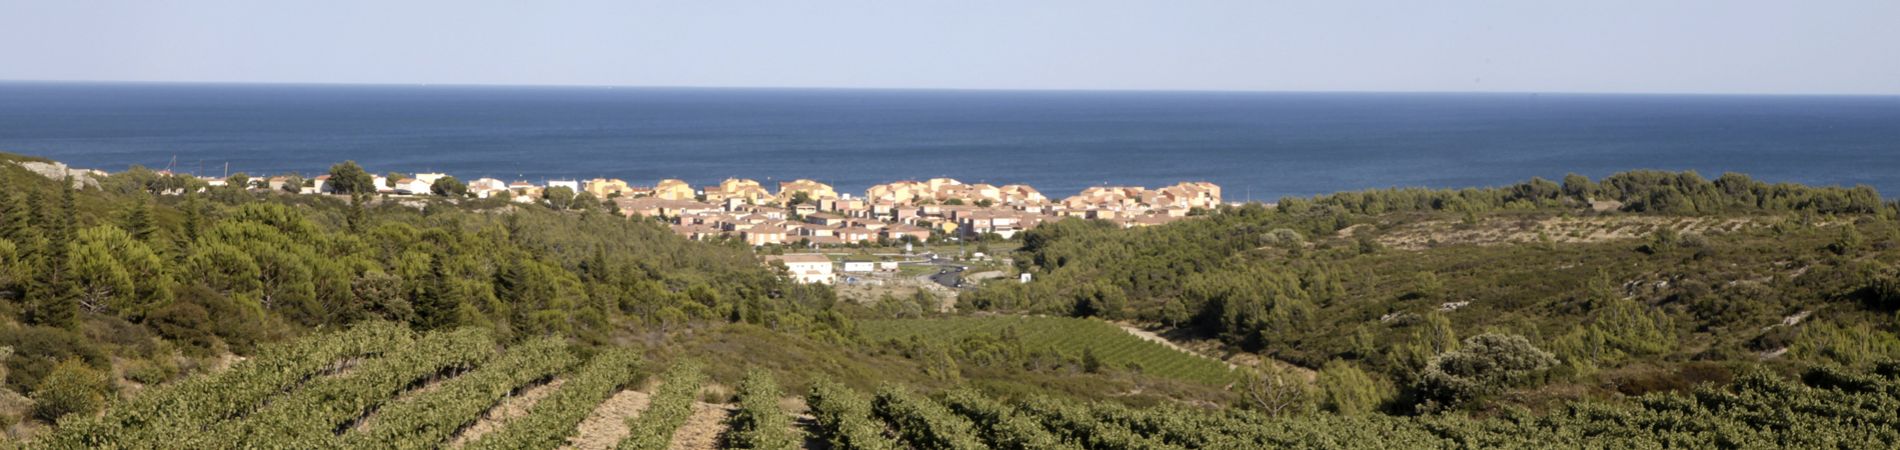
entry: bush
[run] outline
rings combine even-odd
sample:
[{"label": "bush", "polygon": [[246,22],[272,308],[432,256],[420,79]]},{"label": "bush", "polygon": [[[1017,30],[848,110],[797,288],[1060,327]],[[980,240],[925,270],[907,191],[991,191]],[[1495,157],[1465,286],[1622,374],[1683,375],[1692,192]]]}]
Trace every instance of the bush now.
[{"label": "bush", "polygon": [[1535,347],[1523,336],[1488,333],[1467,338],[1459,349],[1435,356],[1420,377],[1417,387],[1422,402],[1419,409],[1426,411],[1434,411],[1498,392],[1526,381],[1558,364],[1557,358],[1551,354]]},{"label": "bush", "polygon": [[69,414],[91,415],[103,408],[110,386],[109,381],[104,373],[94,369],[77,359],[69,359],[59,363],[46,376],[41,379],[33,391],[35,406],[34,414],[43,420],[51,422]]},{"label": "bush", "polygon": [[5,360],[8,387],[20,392],[28,392],[63,361],[78,360],[98,368],[106,367],[108,361],[105,353],[84,336],[64,329],[39,326],[0,329],[0,346],[12,347],[14,353]]}]

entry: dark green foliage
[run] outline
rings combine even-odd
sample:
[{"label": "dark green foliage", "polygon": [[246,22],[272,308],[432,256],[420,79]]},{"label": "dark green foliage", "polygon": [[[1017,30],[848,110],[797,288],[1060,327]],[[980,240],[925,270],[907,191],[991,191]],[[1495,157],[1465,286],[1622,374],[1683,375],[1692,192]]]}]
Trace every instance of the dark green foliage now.
[{"label": "dark green foliage", "polygon": [[342,194],[375,193],[377,189],[374,185],[374,177],[353,161],[346,161],[331,167],[329,171],[330,178],[327,183],[335,193]]},{"label": "dark green foliage", "polygon": [[434,181],[431,186],[431,193],[441,196],[458,197],[468,196],[468,188],[466,184],[451,176],[445,176]]}]

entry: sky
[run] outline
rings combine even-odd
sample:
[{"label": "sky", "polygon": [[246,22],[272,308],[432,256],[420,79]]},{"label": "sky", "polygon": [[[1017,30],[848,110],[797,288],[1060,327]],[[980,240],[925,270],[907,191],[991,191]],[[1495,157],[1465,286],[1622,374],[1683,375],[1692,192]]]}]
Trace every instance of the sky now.
[{"label": "sky", "polygon": [[1510,0],[1290,1],[1266,0],[541,0],[0,0],[0,80],[881,88],[1313,91],[1573,92],[1900,95],[1900,0]]}]

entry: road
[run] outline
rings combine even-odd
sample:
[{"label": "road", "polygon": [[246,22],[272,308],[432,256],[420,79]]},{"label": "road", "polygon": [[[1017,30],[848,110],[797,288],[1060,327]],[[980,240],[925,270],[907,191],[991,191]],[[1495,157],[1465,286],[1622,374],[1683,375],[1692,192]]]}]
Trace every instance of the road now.
[{"label": "road", "polygon": [[961,279],[961,275],[965,268],[960,266],[940,266],[939,273],[929,276],[933,281],[946,287],[955,288],[962,288],[964,284]]}]

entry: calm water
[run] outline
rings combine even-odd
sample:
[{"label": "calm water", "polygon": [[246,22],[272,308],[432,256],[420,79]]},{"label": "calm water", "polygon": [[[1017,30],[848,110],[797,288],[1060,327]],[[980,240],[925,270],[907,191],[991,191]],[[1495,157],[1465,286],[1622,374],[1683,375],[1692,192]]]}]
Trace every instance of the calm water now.
[{"label": "calm water", "polygon": [[176,156],[178,170],[219,174],[228,161],[231,170],[260,174],[323,172],[332,163],[352,158],[379,172],[434,171],[511,179],[618,177],[644,185],[671,176],[703,186],[732,175],[770,181],[811,177],[857,193],[875,182],[943,176],[995,183],[1029,183],[1056,197],[1101,183],[1159,185],[1188,179],[1219,182],[1233,201],[1393,186],[1455,187],[1496,185],[1575,172],[1596,177],[1628,169],[1694,169],[1710,177],[1733,170],[1773,181],[1873,186],[1887,193],[1900,192],[1900,97],[1781,97],[1447,94],[1166,93],[456,87],[0,83],[0,151],[41,155],[86,167],[120,170],[134,164],[163,168]]}]

